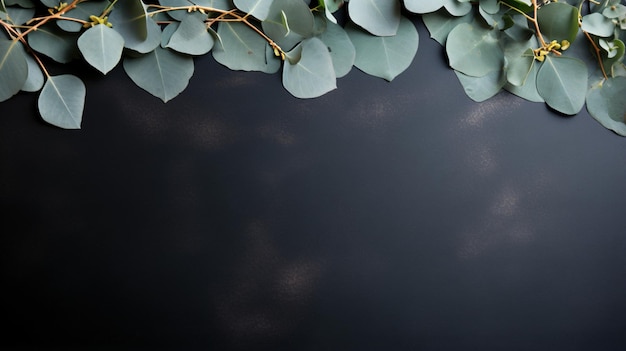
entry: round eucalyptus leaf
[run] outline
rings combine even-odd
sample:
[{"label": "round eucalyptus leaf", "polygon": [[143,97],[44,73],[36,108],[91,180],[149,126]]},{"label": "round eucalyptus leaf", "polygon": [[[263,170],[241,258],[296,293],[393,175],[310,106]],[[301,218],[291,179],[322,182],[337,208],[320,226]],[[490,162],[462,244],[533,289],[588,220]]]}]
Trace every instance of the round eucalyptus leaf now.
[{"label": "round eucalyptus leaf", "polygon": [[28,92],[35,92],[41,90],[43,86],[45,78],[41,69],[39,65],[32,56],[26,54],[26,59],[28,66],[28,71],[27,78],[21,90]]},{"label": "round eucalyptus leaf", "polygon": [[147,40],[148,38],[149,24],[147,15],[142,0],[120,0],[115,3],[114,7],[109,16],[109,21],[114,27],[116,31],[121,34],[124,39],[126,47],[136,50],[133,47]]},{"label": "round eucalyptus leaf", "polygon": [[433,12],[438,10],[443,7],[447,0],[404,0],[404,5],[407,10],[411,12],[421,14]]},{"label": "round eucalyptus leaf", "polygon": [[537,12],[539,26],[543,35],[547,37],[548,41],[555,40],[559,41],[567,40],[572,44],[576,38],[579,29],[578,16],[578,8],[563,2],[552,2],[540,7]]},{"label": "round eucalyptus leaf", "polygon": [[33,17],[35,13],[35,9],[33,8],[7,7],[6,12],[9,18],[8,21],[16,25],[20,25],[24,24],[28,21]]},{"label": "round eucalyptus leaf", "polygon": [[615,25],[612,20],[599,13],[592,13],[584,16],[583,15],[581,29],[591,34],[601,37],[611,37],[614,33]]},{"label": "round eucalyptus leaf", "polygon": [[77,42],[80,51],[87,62],[105,75],[117,65],[121,58],[124,46],[124,38],[116,31],[103,24],[99,24],[85,31],[79,38]]},{"label": "round eucalyptus leaf", "polygon": [[37,30],[30,33],[27,38],[29,44],[32,49],[45,55],[60,63],[68,63],[79,55],[76,43],[77,37],[76,33],[68,33],[62,30],[55,25],[50,23],[49,23],[38,28]]},{"label": "round eucalyptus leaf", "polygon": [[331,14],[339,10],[344,4],[344,0],[321,0],[321,3],[323,3],[324,8]]},{"label": "round eucalyptus leaf", "polygon": [[481,77],[475,77],[469,76],[457,71],[454,71],[468,97],[477,102],[482,102],[496,95],[502,89],[506,82],[506,76],[503,71],[493,71],[486,75]]},{"label": "round eucalyptus leaf", "polygon": [[470,14],[459,17],[449,15],[446,10],[442,9],[431,13],[423,14],[422,19],[432,38],[442,45],[445,45],[448,36],[451,30],[461,23],[468,23],[472,21],[472,15]]},{"label": "round eucalyptus leaf", "polygon": [[539,94],[537,90],[536,79],[539,65],[533,64],[529,73],[523,85],[515,86],[509,83],[504,86],[504,89],[510,92],[515,95],[532,102],[546,102]]},{"label": "round eucalyptus leaf", "polygon": [[453,16],[463,16],[469,13],[472,9],[472,5],[468,2],[462,2],[455,0],[447,0],[447,1],[444,5],[445,9]]},{"label": "round eucalyptus leaf", "polygon": [[135,58],[128,57],[124,59],[123,64],[124,70],[134,83],[151,94],[166,102],[180,94],[187,86],[194,71],[193,57],[181,55],[159,46],[153,51]]},{"label": "round eucalyptus leaf", "polygon": [[315,19],[308,6],[303,1],[283,0],[273,0],[269,13],[266,20],[262,22],[262,30],[285,51],[291,50],[297,44],[305,38],[315,35]]},{"label": "round eucalyptus leaf", "polygon": [[179,25],[170,38],[167,47],[179,52],[191,55],[202,55],[208,53],[212,48],[214,44],[214,39],[209,33],[204,21],[204,16],[187,16]]},{"label": "round eucalyptus leaf", "polygon": [[[139,53],[145,53],[149,52],[153,50],[160,45],[161,41],[161,37],[162,33],[161,28],[152,18],[148,18],[147,23],[147,36],[145,40],[138,41],[138,37],[134,36],[128,36],[124,37],[123,34],[125,48],[132,50]],[[117,30],[116,26],[112,27]]]},{"label": "round eucalyptus leaf", "polygon": [[335,73],[338,78],[347,75],[351,70],[355,61],[356,52],[354,46],[345,30],[340,26],[329,21],[327,24],[326,30],[318,36],[327,46],[331,57]]},{"label": "round eucalyptus leaf", "polygon": [[419,38],[417,30],[411,21],[404,17],[402,17],[398,30],[395,36],[382,37],[377,36],[373,36],[354,25],[350,25],[346,27],[346,31],[356,49],[355,66],[365,73],[391,81],[398,75],[408,68],[416,54],[419,43]]},{"label": "round eucalyptus leaf", "polygon": [[58,0],[40,0],[41,3],[50,8],[53,8],[59,5],[60,1]]},{"label": "round eucalyptus leaf", "polygon": [[489,14],[495,14],[499,12],[500,8],[500,1],[498,0],[480,0],[480,1],[479,5],[482,10]]},{"label": "round eucalyptus leaf", "polygon": [[0,101],[4,101],[7,100],[19,92],[26,82],[28,74],[28,64],[26,58],[26,54],[24,49],[22,43],[17,40],[0,39]]},{"label": "round eucalyptus leaf", "polygon": [[614,19],[617,18],[622,18],[626,17],[626,5],[620,4],[619,3],[614,5],[606,7],[603,11],[602,14],[608,18]]},{"label": "round eucalyptus leaf", "polygon": [[2,3],[5,3],[3,4],[9,6],[13,5],[17,5],[24,8],[33,8],[36,6],[35,5],[32,0],[2,0]]},{"label": "round eucalyptus leaf", "polygon": [[212,53],[215,60],[221,64],[233,70],[254,71],[259,71],[269,73],[276,73],[280,68],[280,59],[275,57],[271,57],[267,59],[266,53],[269,46],[265,39],[264,39],[246,25],[240,22],[223,22],[219,24],[217,31],[218,36],[221,40],[217,41]]},{"label": "round eucalyptus leaf", "polygon": [[[71,18],[85,21],[89,21],[89,17],[92,15],[100,16],[105,9],[109,4],[109,0],[98,0],[94,1],[81,2],[73,9],[65,13],[61,18]],[[59,20],[55,22],[59,27],[65,31],[72,32],[79,32],[83,29],[83,25],[79,22],[71,20]]]},{"label": "round eucalyptus leaf", "polygon": [[253,16],[262,21],[266,19],[269,13],[270,7],[273,0],[234,0],[234,5],[239,9]]},{"label": "round eucalyptus leaf", "polygon": [[311,98],[318,97],[332,90],[336,89],[336,78],[331,58],[326,46],[319,38],[313,38],[305,39],[292,50],[288,54],[284,64],[282,77],[284,88],[297,98]]},{"label": "round eucalyptus leaf", "polygon": [[504,54],[497,37],[499,31],[488,29],[476,24],[462,23],[458,25],[449,33],[446,44],[446,50],[450,63],[451,67],[467,75],[478,77],[483,76],[495,70],[501,70],[504,64]]},{"label": "round eucalyptus leaf", "polygon": [[609,129],[622,136],[626,136],[626,99],[623,98],[626,96],[626,77],[611,78],[605,81],[600,85],[595,86],[590,89],[586,98],[587,109],[591,116],[604,126],[605,128]]},{"label": "round eucalyptus leaf", "polygon": [[38,106],[40,114],[45,121],[55,126],[66,129],[80,129],[85,99],[86,91],[84,83],[78,78],[72,75],[66,74],[67,75],[50,76],[44,85],[38,99]]},{"label": "round eucalyptus leaf", "polygon": [[381,36],[391,36],[396,34],[401,18],[401,5],[399,0],[350,0],[348,4],[349,15],[351,20],[374,35]]},{"label": "round eucalyptus leaf", "polygon": [[539,47],[536,39],[533,35],[530,39],[522,41],[510,39],[506,40],[505,39],[504,52],[507,64],[506,71],[507,77],[507,81],[512,84],[518,86],[523,85],[527,78],[531,69],[535,62],[534,55],[532,48]]},{"label": "round eucalyptus leaf", "polygon": [[175,33],[178,28],[181,22],[173,21],[172,22],[168,24],[162,29],[161,38],[161,43],[160,45],[165,48],[168,44],[172,35]]},{"label": "round eucalyptus leaf", "polygon": [[564,114],[573,115],[578,113],[584,105],[588,79],[588,71],[585,63],[578,59],[569,57],[552,57],[552,55],[547,55],[539,70],[537,76],[537,90],[540,95],[550,107]]}]

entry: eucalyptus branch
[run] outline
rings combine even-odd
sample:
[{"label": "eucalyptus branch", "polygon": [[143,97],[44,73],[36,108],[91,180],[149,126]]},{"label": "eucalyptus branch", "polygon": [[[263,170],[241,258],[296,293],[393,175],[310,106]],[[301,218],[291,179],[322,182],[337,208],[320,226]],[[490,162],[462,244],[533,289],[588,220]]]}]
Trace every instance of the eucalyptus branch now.
[{"label": "eucalyptus branch", "polygon": [[[85,0],[73,0],[71,3],[59,8],[59,10],[47,16],[36,18],[31,19],[27,24],[37,21],[37,23],[32,26],[28,29],[20,34],[17,39],[23,38],[31,32],[36,30],[51,20],[56,19],[61,19],[64,14],[69,11],[73,9],[80,3]],[[70,19],[68,18],[62,18],[65,19]]]},{"label": "eucalyptus branch", "polygon": [[[260,29],[248,20],[249,15],[248,13],[242,14],[238,11],[233,9],[231,10],[224,10],[206,6],[195,5],[185,6],[177,6],[173,7],[151,4],[147,8],[155,8],[159,9],[148,13],[149,16],[153,16],[158,13],[166,13],[172,11],[181,11],[194,12],[198,11],[204,14],[209,13],[218,13],[218,16],[210,19],[208,23],[209,27],[218,22],[239,22],[243,23],[258,34],[260,36],[268,43],[273,50],[276,56],[280,57],[284,61],[286,53],[283,49]],[[227,18],[228,15],[232,18]]]}]

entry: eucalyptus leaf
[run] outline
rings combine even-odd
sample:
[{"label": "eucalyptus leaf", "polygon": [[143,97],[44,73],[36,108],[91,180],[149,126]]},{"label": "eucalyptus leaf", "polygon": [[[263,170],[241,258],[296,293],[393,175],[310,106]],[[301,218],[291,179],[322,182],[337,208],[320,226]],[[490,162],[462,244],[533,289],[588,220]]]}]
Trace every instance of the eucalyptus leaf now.
[{"label": "eucalyptus leaf", "polygon": [[415,13],[421,14],[433,12],[438,10],[443,7],[447,0],[404,0],[404,5],[408,11]]},{"label": "eucalyptus leaf", "polygon": [[507,73],[507,81],[514,85],[519,86],[524,84],[535,61],[533,51],[532,49],[539,46],[536,39],[534,36],[529,39],[524,41],[519,41],[508,38],[505,42],[504,51],[507,64],[506,75]]},{"label": "eucalyptus leaf", "polygon": [[7,7],[6,12],[10,20],[10,22],[16,25],[20,25],[24,24],[28,21],[33,17],[35,13],[35,9],[33,8]]},{"label": "eucalyptus leaf", "polygon": [[106,74],[115,67],[121,58],[124,46],[124,38],[116,31],[103,24],[99,24],[85,31],[78,39],[77,44],[83,56],[88,63],[104,74]]},{"label": "eucalyptus leaf", "polygon": [[152,51],[150,50],[141,51],[136,49],[139,45],[149,39],[149,21],[142,0],[120,0],[115,3],[114,7],[109,16],[109,21],[114,27],[117,32],[121,34],[124,39],[126,47],[141,52]]},{"label": "eucalyptus leaf", "polygon": [[578,113],[584,105],[587,88],[588,72],[586,65],[581,60],[569,57],[552,57],[552,55],[547,55],[539,70],[537,76],[537,91],[550,107],[564,114],[573,115]]},{"label": "eucalyptus leaf", "polygon": [[24,8],[33,8],[36,6],[35,5],[32,0],[3,0],[4,5],[9,6],[13,5],[17,5]]},{"label": "eucalyptus leaf", "polygon": [[270,7],[273,0],[234,0],[234,5],[241,10],[253,16],[262,21],[266,19],[269,13]]},{"label": "eucalyptus leaf", "polygon": [[374,35],[381,36],[391,36],[396,34],[400,23],[401,15],[401,5],[399,0],[350,0],[348,4],[349,15],[351,20]]},{"label": "eucalyptus leaf", "polygon": [[329,22],[327,24],[326,30],[318,36],[327,47],[331,57],[335,74],[338,78],[347,75],[351,70],[355,62],[356,50],[345,30],[340,25]]},{"label": "eucalyptus leaf", "polygon": [[67,63],[71,61],[79,55],[78,49],[76,45],[77,35],[74,33],[68,33],[62,30],[55,25],[50,23],[42,26],[28,35],[28,42],[31,48],[36,51],[42,53],[60,63]]},{"label": "eucalyptus leaf", "polygon": [[124,59],[123,66],[127,74],[135,84],[155,96],[166,102],[180,94],[187,86],[194,71],[194,66],[192,57],[178,54],[159,46],[153,51],[135,58],[128,57]]},{"label": "eucalyptus leaf", "polygon": [[78,78],[72,75],[66,74],[67,75],[52,76],[48,77],[43,87],[38,99],[38,108],[43,119],[47,122],[55,126],[66,129],[80,129],[82,120],[86,91],[84,83]]},{"label": "eucalyptus leaf", "polygon": [[223,22],[218,25],[217,33],[221,40],[217,41],[212,53],[215,60],[225,66],[233,70],[254,71],[259,71],[269,73],[276,73],[280,68],[280,59],[275,57],[270,57],[268,61],[266,53],[269,46],[267,41],[246,25],[240,22]]},{"label": "eucalyptus leaf", "polygon": [[461,23],[468,23],[472,21],[474,15],[470,14],[459,17],[449,15],[446,10],[443,9],[422,15],[422,19],[432,38],[442,45],[445,45],[448,36],[451,30]]},{"label": "eucalyptus leaf", "polygon": [[471,11],[472,7],[473,6],[469,3],[471,2],[466,2],[455,0],[447,0],[445,4],[444,5],[445,9],[453,16],[463,16],[467,14]]},{"label": "eucalyptus leaf", "polygon": [[482,102],[496,95],[502,89],[506,82],[506,76],[503,71],[493,71],[486,75],[481,77],[475,77],[469,76],[457,71],[454,71],[468,97],[477,102]]},{"label": "eucalyptus leaf", "polygon": [[287,59],[283,67],[283,73],[282,77],[284,88],[297,98],[312,98],[320,96],[332,90],[336,89],[336,76],[332,64],[332,60],[324,43],[319,38],[310,38],[304,40],[291,51],[287,55]]},{"label": "eucalyptus leaf", "polygon": [[576,38],[579,28],[578,17],[579,13],[577,8],[566,3],[560,2],[552,2],[540,7],[537,12],[539,26],[543,35],[549,40],[547,41],[556,40],[559,42],[563,40],[568,40],[572,44]]},{"label": "eucalyptus leaf", "polygon": [[626,136],[626,99],[623,98],[626,96],[626,77],[619,77],[606,80],[602,84],[592,87],[589,91],[586,98],[587,109],[591,116],[604,126],[605,128],[609,129],[622,136]]},{"label": "eucalyptus leaf", "polygon": [[524,84],[517,86],[507,83],[503,88],[515,95],[532,102],[536,102],[541,103],[546,101],[539,95],[537,90],[536,79],[539,65],[533,64],[524,82]]},{"label": "eucalyptus leaf", "polygon": [[60,0],[39,0],[41,3],[50,8],[53,8],[59,5],[60,4]]},{"label": "eucalyptus leaf", "polygon": [[28,66],[28,71],[27,78],[21,90],[27,92],[35,92],[41,90],[43,86],[45,78],[41,69],[39,65],[32,56],[26,54],[26,59]]},{"label": "eucalyptus leaf", "polygon": [[492,71],[502,69],[504,65],[504,54],[497,37],[500,31],[491,30],[474,24],[466,23],[461,23],[454,28],[448,36],[446,44],[446,50],[450,63],[451,67],[467,75],[478,77],[486,75]]},{"label": "eucalyptus leaf", "polygon": [[414,58],[418,48],[419,40],[418,32],[412,22],[406,18],[402,17],[398,30],[395,36],[383,37],[373,36],[365,32],[355,25],[350,25],[346,27],[346,31],[354,45],[356,50],[355,66],[364,72],[390,81],[409,67]]},{"label": "eucalyptus leaf", "polygon": [[28,74],[28,64],[26,60],[26,54],[24,49],[22,43],[17,40],[0,39],[0,101],[4,101],[7,100],[19,92],[26,82]]},{"label": "eucalyptus leaf", "polygon": [[167,47],[182,53],[193,55],[202,55],[208,53],[212,48],[214,44],[213,38],[209,33],[206,25],[204,22],[204,16],[187,16],[180,24],[170,38]]},{"label": "eucalyptus leaf", "polygon": [[[90,15],[100,16],[105,9],[109,4],[109,0],[99,0],[95,1],[88,1],[79,3],[74,9],[65,13],[61,18],[71,18],[85,21],[89,21]],[[55,22],[59,27],[65,31],[74,32],[78,32],[83,29],[83,25],[79,22],[71,20],[59,20]]]},{"label": "eucalyptus leaf", "polygon": [[291,50],[294,46],[305,38],[314,36],[315,22],[314,17],[309,8],[305,3],[300,0],[273,0],[269,13],[266,20],[262,22],[262,28],[266,35],[273,39],[283,50]]},{"label": "eucalyptus leaf", "polygon": [[611,37],[614,33],[615,25],[612,20],[599,13],[592,13],[587,15],[583,16],[582,20],[581,29],[591,34],[602,37]]}]

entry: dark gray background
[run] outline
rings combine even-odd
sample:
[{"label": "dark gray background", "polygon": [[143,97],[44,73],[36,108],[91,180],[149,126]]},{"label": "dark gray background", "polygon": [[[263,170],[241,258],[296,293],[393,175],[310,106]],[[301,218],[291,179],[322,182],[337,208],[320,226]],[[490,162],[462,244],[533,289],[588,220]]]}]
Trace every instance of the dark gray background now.
[{"label": "dark gray background", "polygon": [[63,131],[42,123],[36,113],[36,94],[22,94],[0,105],[0,168],[2,320],[9,323],[0,342],[5,349],[157,350],[626,350],[626,229],[626,140],[606,130],[585,113],[567,118],[505,93],[479,105],[468,99],[446,63],[442,51],[419,23],[421,46],[413,65],[391,84],[356,71],[338,81],[339,89],[316,100],[296,100],[281,88],[280,76],[230,71],[207,57],[199,59],[189,89],[166,105],[133,85],[120,68],[101,80],[94,71],[86,75],[87,101],[82,131]]}]

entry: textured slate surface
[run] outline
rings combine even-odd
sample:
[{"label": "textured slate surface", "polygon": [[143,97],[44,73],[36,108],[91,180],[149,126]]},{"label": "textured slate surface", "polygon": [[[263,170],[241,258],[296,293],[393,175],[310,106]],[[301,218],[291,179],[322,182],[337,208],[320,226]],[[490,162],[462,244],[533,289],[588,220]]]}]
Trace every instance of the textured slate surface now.
[{"label": "textured slate surface", "polygon": [[155,350],[626,350],[626,231],[623,224],[626,205],[626,139],[611,134],[585,114],[568,119],[504,93],[481,105],[466,98],[452,71],[446,67],[441,50],[420,25],[421,46],[413,66],[390,84],[355,71],[338,82],[339,89],[316,100],[297,100],[283,91],[278,75],[231,72],[207,57],[197,61],[196,73],[187,92],[165,105],[134,86],[119,68],[104,79],[88,79],[86,111],[82,131],[65,131],[46,126],[35,114],[35,95],[21,95],[0,105],[0,168],[2,319],[8,322],[0,346],[10,349]]}]

